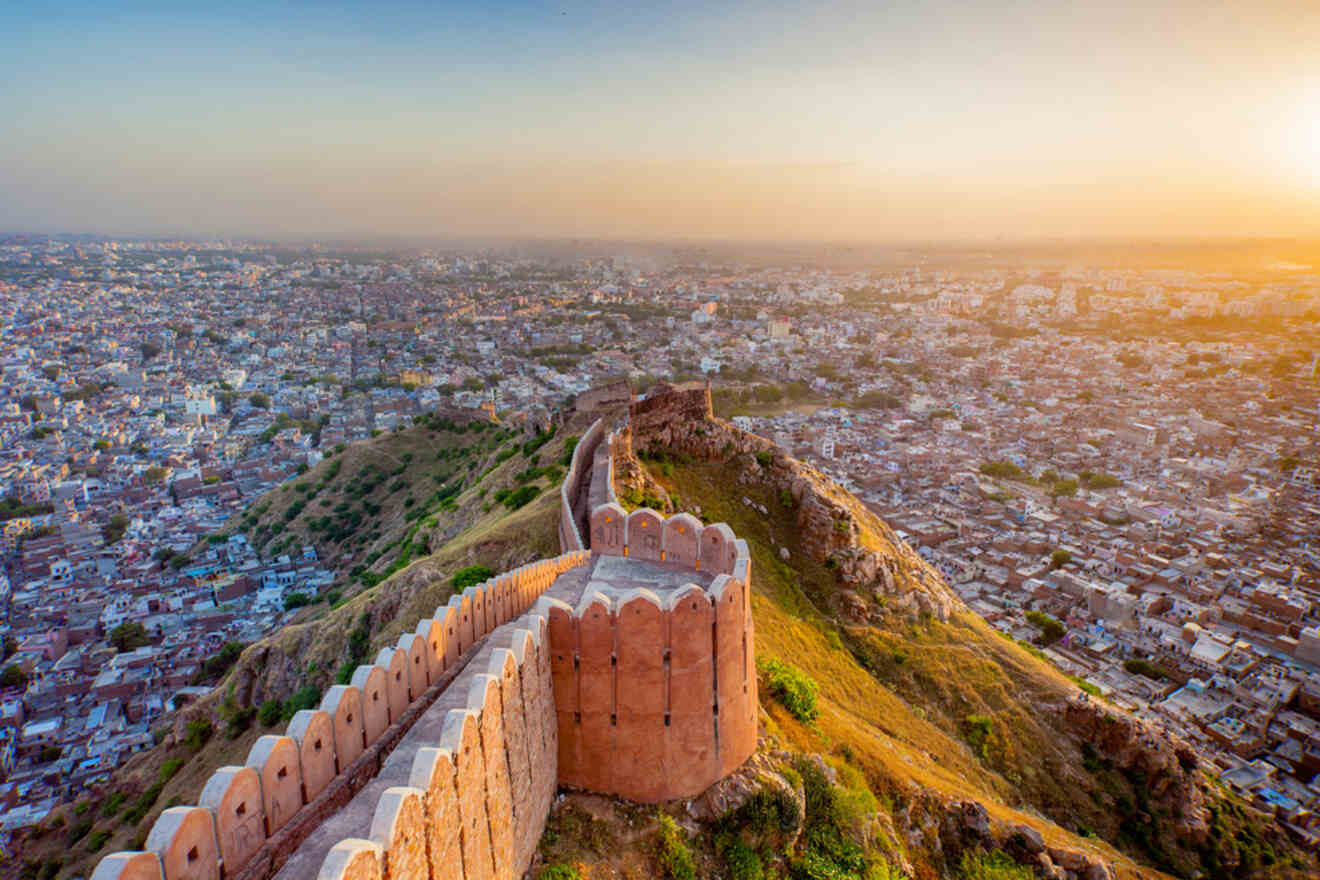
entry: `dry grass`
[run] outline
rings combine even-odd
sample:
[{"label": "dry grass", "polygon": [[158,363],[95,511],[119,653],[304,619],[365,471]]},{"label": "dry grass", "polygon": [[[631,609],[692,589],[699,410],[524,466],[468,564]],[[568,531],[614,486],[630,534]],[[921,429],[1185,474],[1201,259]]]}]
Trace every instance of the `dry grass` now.
[{"label": "dry grass", "polygon": [[[1137,876],[1137,864],[1107,844],[1069,831],[1079,825],[1104,829],[1107,812],[1093,798],[1077,747],[1050,728],[1044,704],[1060,704],[1076,688],[1056,669],[999,635],[973,614],[961,613],[948,622],[892,616],[884,626],[847,627],[827,617],[820,599],[837,589],[833,573],[807,557],[798,544],[792,515],[766,487],[737,483],[735,469],[723,464],[690,463],[651,473],[670,493],[699,502],[704,520],[728,522],[752,550],[757,655],[792,662],[820,685],[820,715],[813,727],[799,723],[773,702],[767,702],[772,730],[797,750],[843,754],[865,774],[873,790],[897,808],[931,792],[948,799],[980,801],[995,820],[1036,826],[1052,844],[1096,851],[1117,863],[1128,876]],[[984,756],[967,742],[961,726],[968,713],[993,717],[995,732]],[[861,543],[883,550],[888,541],[870,532],[862,516]],[[768,517],[742,503],[743,496],[767,507]],[[789,550],[788,562],[778,556],[780,547]],[[878,658],[864,667],[858,657]]]}]

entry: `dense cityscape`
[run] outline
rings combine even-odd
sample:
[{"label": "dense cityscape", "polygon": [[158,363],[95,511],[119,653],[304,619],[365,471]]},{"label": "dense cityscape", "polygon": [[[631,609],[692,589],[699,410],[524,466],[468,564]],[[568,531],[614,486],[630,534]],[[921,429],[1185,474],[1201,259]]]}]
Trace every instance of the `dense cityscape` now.
[{"label": "dense cityscape", "polygon": [[[0,538],[4,657],[0,688],[0,832],[24,830],[105,777],[130,753],[153,745],[153,721],[202,692],[209,659],[279,628],[306,603],[348,585],[348,564],[323,564],[316,546],[273,541],[259,550],[227,525],[256,499],[349,444],[405,425],[436,408],[465,408],[499,421],[543,419],[589,388],[624,379],[641,395],[659,381],[709,380],[719,414],[773,441],[850,489],[945,575],[969,606],[1008,636],[1029,643],[1092,692],[1196,743],[1223,781],[1306,836],[1320,833],[1320,380],[1317,364],[1320,276],[1287,266],[1258,271],[1122,268],[1010,257],[951,262],[916,254],[877,269],[752,261],[706,254],[558,256],[444,249],[390,252],[223,242],[12,237],[0,244]],[[875,598],[851,593],[848,613],[865,621]]]}]

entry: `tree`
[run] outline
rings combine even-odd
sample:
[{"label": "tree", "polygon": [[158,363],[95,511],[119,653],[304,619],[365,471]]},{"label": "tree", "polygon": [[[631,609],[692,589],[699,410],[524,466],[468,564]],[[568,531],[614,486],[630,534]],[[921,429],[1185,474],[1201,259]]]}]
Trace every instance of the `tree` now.
[{"label": "tree", "polygon": [[1078,481],[1074,479],[1061,479],[1054,481],[1049,493],[1054,497],[1071,496],[1076,494],[1078,487]]},{"label": "tree", "polygon": [[20,668],[16,665],[12,664],[0,671],[0,688],[25,687],[29,679],[27,674]]},{"label": "tree", "polygon": [[109,522],[102,530],[102,535],[104,540],[107,545],[111,545],[117,542],[121,539],[129,524],[129,520],[127,516],[121,513],[117,513],[112,516]]},{"label": "tree", "polygon": [[126,622],[112,629],[108,638],[109,642],[120,652],[130,651],[145,646],[150,643],[145,629],[139,622]]},{"label": "tree", "polygon": [[1170,676],[1167,670],[1160,666],[1142,658],[1128,658],[1123,664],[1126,671],[1132,674],[1141,675],[1150,679],[1158,681],[1168,679]]},{"label": "tree", "polygon": [[297,609],[311,604],[311,598],[306,594],[299,592],[295,592],[287,595],[284,599],[283,604],[286,611]]},{"label": "tree", "polygon": [[1122,485],[1122,481],[1118,478],[1110,474],[1104,473],[1093,473],[1088,471],[1084,471],[1079,475],[1081,483],[1091,490],[1095,491],[1115,488]]},{"label": "tree", "polygon": [[1026,615],[1027,620],[1040,630],[1042,642],[1047,645],[1052,644],[1062,638],[1065,633],[1065,628],[1057,619],[1045,613],[1037,611],[1029,611]]},{"label": "tree", "polygon": [[140,345],[143,361],[149,361],[161,352],[160,346],[150,342],[144,341]]},{"label": "tree", "polygon": [[1005,461],[991,461],[982,464],[979,469],[982,474],[990,477],[1004,479],[1020,479],[1023,475],[1021,468],[1011,462]]},{"label": "tree", "polygon": [[806,399],[810,394],[810,388],[805,382],[799,381],[795,381],[789,383],[786,387],[786,392],[789,398],[796,401]]},{"label": "tree", "polygon": [[164,481],[167,474],[166,468],[158,466],[151,466],[143,474],[144,480],[149,484],[158,484]]},{"label": "tree", "polygon": [[900,404],[899,398],[890,392],[877,389],[864,393],[857,399],[856,404],[859,408],[870,409],[890,409],[897,408]]},{"label": "tree", "polygon": [[1067,549],[1059,548],[1051,553],[1050,561],[1052,569],[1057,569],[1070,562],[1072,558],[1071,554]]},{"label": "tree", "polygon": [[264,409],[269,409],[271,403],[270,398],[267,394],[260,392],[256,392],[249,396],[249,403],[254,407]]}]

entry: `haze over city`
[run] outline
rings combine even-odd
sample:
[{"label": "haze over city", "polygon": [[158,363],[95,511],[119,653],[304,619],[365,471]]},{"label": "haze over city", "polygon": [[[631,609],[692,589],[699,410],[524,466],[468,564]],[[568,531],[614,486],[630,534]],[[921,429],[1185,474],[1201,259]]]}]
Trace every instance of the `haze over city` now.
[{"label": "haze over city", "polygon": [[0,880],[1316,880],[1320,859],[1320,0],[959,0],[836,3],[328,2],[69,3],[0,6]]},{"label": "haze over city", "polygon": [[12,231],[361,237],[494,236],[900,241],[956,238],[1310,236],[1320,232],[1320,6],[1307,0],[1119,2],[1088,9],[1002,0],[968,3],[833,4],[809,9],[767,9],[758,4],[630,5],[603,3],[284,4],[189,8],[147,3],[6,7],[0,14],[0,71],[10,85],[0,97],[7,133],[0,146],[0,227]]}]

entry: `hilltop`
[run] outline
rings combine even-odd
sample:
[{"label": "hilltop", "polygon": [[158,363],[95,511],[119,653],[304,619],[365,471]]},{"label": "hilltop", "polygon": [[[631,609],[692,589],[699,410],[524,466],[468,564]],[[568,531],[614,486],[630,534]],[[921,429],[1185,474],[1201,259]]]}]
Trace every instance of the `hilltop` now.
[{"label": "hilltop", "polygon": [[[533,875],[549,880],[577,877],[792,877],[796,880],[853,877],[1111,877],[1199,876],[1308,876],[1318,867],[1269,821],[1213,782],[1193,751],[1141,724],[1060,673],[1032,647],[1007,640],[964,606],[939,575],[850,494],[770,443],[713,417],[705,387],[664,388],[626,414],[620,407],[603,418],[624,428],[615,449],[615,487],[621,502],[728,523],[750,546],[763,736],[747,767],[694,801],[650,809],[568,792],[551,814]],[[549,431],[519,430],[429,415],[414,426],[341,449],[296,480],[258,500],[236,526],[269,553],[312,542],[342,576],[323,599],[300,610],[291,624],[241,651],[212,692],[157,727],[157,746],[127,761],[99,796],[62,811],[25,842],[8,875],[85,877],[101,853],[137,847],[164,806],[193,801],[212,769],[242,760],[258,735],[283,730],[283,720],[442,602],[475,571],[499,571],[557,552],[558,494],[564,461],[595,415],[569,411]]]},{"label": "hilltop", "polygon": [[[704,521],[727,521],[751,546],[758,663],[763,667],[764,750],[822,757],[847,784],[846,791],[871,803],[856,839],[881,860],[918,876],[957,875],[968,852],[1046,848],[1058,866],[1101,874],[1100,863],[1113,863],[1124,876],[1151,876],[1150,866],[1176,876],[1302,876],[1316,867],[1272,823],[1214,783],[1192,749],[1143,725],[1059,672],[1035,647],[1012,642],[966,608],[938,574],[856,499],[776,446],[711,416],[705,388],[687,388],[638,406],[629,424],[634,457],[616,464],[616,487],[625,504],[694,513]],[[804,681],[819,691],[814,718],[793,710]],[[818,876],[796,864],[793,876]]]}]

